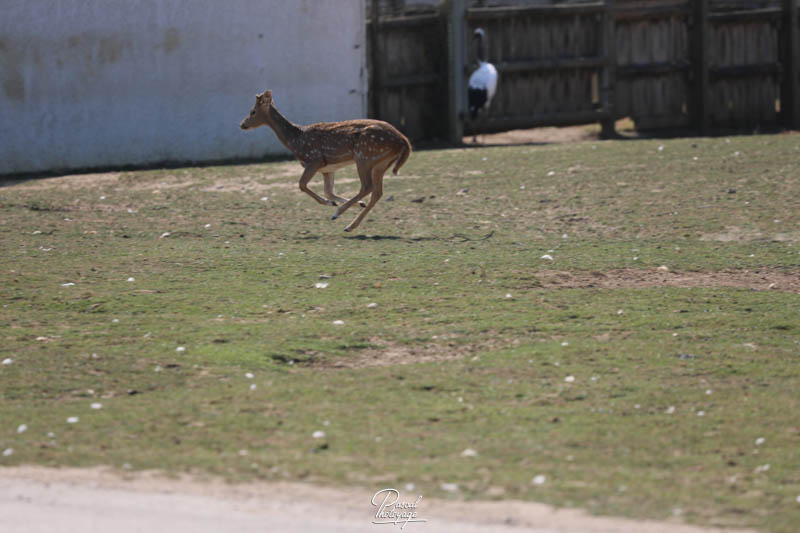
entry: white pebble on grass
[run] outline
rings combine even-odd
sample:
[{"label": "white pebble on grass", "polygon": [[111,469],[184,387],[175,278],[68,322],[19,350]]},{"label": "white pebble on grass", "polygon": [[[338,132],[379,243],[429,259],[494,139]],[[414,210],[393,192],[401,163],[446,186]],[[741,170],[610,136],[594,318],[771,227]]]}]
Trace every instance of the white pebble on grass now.
[{"label": "white pebble on grass", "polygon": [[249,386],[249,390],[252,391],[256,390],[257,389],[257,385],[256,384],[252,384]]},{"label": "white pebble on grass", "polygon": [[316,431],[314,431],[312,435],[312,438],[316,439],[320,439],[325,437],[326,435],[324,431],[318,430]]},{"label": "white pebble on grass", "polygon": [[127,280],[127,282],[135,282],[135,278],[133,277],[129,277]]},{"label": "white pebble on grass", "polygon": [[512,294],[508,293],[506,293],[505,296],[506,299],[513,299],[513,298]]},{"label": "white pebble on grass", "polygon": [[13,448],[8,448],[3,451],[3,456],[6,457],[11,456],[13,453]]},{"label": "white pebble on grass", "polygon": [[66,283],[62,283],[61,286],[64,287],[68,287],[73,286],[76,284],[72,282],[68,282]]},{"label": "white pebble on grass", "polygon": [[13,363],[13,359],[11,358],[6,358],[2,360],[2,365],[5,366],[9,365]]},{"label": "white pebble on grass", "polygon": [[568,375],[570,376],[565,377],[565,382],[571,383],[575,381],[575,377],[572,375]]},{"label": "white pebble on grass", "polygon": [[760,437],[755,440],[755,445],[759,446],[765,443],[765,438],[761,437]]},{"label": "white pebble on grass", "polygon": [[92,403],[91,402],[90,408],[94,410],[98,410],[102,408],[102,403],[96,402]]},{"label": "white pebble on grass", "polygon": [[17,433],[20,434],[26,431],[28,428],[26,424],[20,424],[17,429]]},{"label": "white pebble on grass", "polygon": [[668,414],[672,414],[675,412],[675,408],[674,406],[670,406],[664,411]]},{"label": "white pebble on grass", "polygon": [[248,372],[244,374],[247,379],[252,379],[254,378],[254,374],[250,372]]},{"label": "white pebble on grass", "polygon": [[697,416],[701,417],[705,415],[705,411],[701,410],[697,412]]},{"label": "white pebble on grass", "polygon": [[541,256],[541,259],[553,261],[553,257],[549,254],[545,254]]},{"label": "white pebble on grass", "polygon": [[72,424],[76,423],[79,421],[79,417],[75,416],[71,416],[70,418],[69,416],[66,420],[67,423]]},{"label": "white pebble on grass", "polygon": [[543,485],[546,481],[546,476],[541,474],[535,476],[532,480],[532,484],[535,485]]},{"label": "white pebble on grass", "polygon": [[332,324],[337,325],[343,325],[344,323],[344,321],[340,320],[336,320],[332,322],[334,323]]},{"label": "white pebble on grass", "polygon": [[378,307],[378,304],[374,302],[367,304],[368,309],[369,308],[374,308]]},{"label": "white pebble on grass", "polygon": [[315,284],[315,288],[323,289],[328,287],[329,285],[329,283],[325,282],[318,282]]},{"label": "white pebble on grass", "polygon": [[180,346],[176,348],[176,352],[183,352],[187,349],[183,346]]},{"label": "white pebble on grass", "polygon": [[477,451],[471,448],[467,448],[461,452],[461,456],[464,457],[475,457],[478,455]]},{"label": "white pebble on grass", "polygon": [[457,492],[459,489],[459,485],[455,483],[441,483],[440,488],[444,491],[454,493],[452,492]]}]

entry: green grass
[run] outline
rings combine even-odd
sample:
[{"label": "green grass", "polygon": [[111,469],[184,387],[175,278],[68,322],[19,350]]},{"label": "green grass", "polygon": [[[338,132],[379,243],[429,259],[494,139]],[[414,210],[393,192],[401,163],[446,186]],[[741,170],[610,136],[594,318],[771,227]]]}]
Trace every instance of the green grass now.
[{"label": "green grass", "polygon": [[[756,290],[746,287],[556,288],[543,283],[543,271],[600,272],[667,267],[680,272],[755,271],[800,277],[800,136],[773,136],[608,142],[416,152],[397,177],[387,177],[384,197],[354,235],[342,233],[355,208],[333,223],[331,212],[296,190],[297,178],[285,163],[128,172],[9,183],[0,189],[0,357],[14,362],[0,367],[0,449],[14,449],[0,464],[91,465],[213,473],[233,480],[289,479],[380,488],[412,482],[426,496],[536,500],[609,514],[791,532],[800,516],[800,299],[796,289]],[[340,172],[338,193],[354,193],[353,170]],[[441,490],[442,483],[458,483],[456,495]],[[547,476],[542,486],[530,483],[535,475]]]}]

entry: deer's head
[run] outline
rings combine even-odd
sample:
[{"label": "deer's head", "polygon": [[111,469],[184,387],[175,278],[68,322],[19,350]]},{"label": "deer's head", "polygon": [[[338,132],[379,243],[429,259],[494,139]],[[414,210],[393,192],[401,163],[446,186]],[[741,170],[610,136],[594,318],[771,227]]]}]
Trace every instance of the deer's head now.
[{"label": "deer's head", "polygon": [[269,110],[272,104],[272,94],[270,90],[266,90],[264,93],[256,95],[255,103],[248,116],[244,118],[240,124],[240,128],[244,130],[255,128],[265,125],[268,123]]}]

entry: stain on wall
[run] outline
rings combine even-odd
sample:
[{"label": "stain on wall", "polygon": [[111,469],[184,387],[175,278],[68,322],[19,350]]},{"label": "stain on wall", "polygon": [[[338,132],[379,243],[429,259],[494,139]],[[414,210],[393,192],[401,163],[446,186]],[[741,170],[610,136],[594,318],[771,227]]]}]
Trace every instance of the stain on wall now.
[{"label": "stain on wall", "polygon": [[180,43],[180,34],[177,28],[171,27],[164,32],[164,38],[160,45],[164,52],[168,54],[173,52],[179,47]]},{"label": "stain on wall", "polygon": [[20,61],[19,52],[15,51],[5,41],[0,39],[0,81],[5,97],[13,101],[23,101],[25,98],[25,81],[19,68]]}]

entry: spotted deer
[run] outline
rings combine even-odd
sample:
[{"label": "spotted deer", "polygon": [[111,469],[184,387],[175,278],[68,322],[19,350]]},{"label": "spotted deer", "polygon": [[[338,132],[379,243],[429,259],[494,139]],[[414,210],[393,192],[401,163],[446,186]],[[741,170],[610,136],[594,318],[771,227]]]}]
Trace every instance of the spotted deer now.
[{"label": "spotted deer", "polygon": [[[296,125],[288,120],[275,108],[271,90],[256,96],[255,104],[249,114],[240,124],[241,129],[245,130],[267,125],[271,127],[282,144],[292,152],[304,168],[299,184],[300,189],[321,204],[339,207],[331,219],[336,219],[357,201],[364,208],[354,220],[344,229],[348,232],[354,230],[382,196],[384,172],[394,163],[393,173],[396,175],[411,153],[411,145],[408,139],[393,126],[383,121],[366,119],[318,123],[305,126]],[[339,168],[355,163],[360,180],[360,191],[350,200],[334,195],[334,174]],[[325,200],[308,187],[309,180],[318,172],[323,174]],[[371,193],[368,205],[360,201]]]}]

